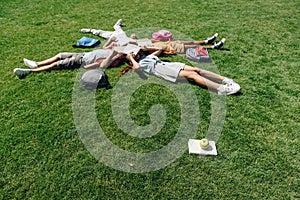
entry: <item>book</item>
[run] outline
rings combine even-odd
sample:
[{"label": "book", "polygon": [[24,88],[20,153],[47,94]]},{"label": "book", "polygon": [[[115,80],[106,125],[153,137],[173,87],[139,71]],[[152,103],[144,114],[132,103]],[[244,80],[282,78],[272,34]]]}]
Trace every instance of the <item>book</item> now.
[{"label": "book", "polygon": [[113,49],[119,53],[128,54],[132,53],[136,54],[140,51],[140,47],[136,45],[130,44],[129,44],[125,46],[113,47],[115,48]]},{"label": "book", "polygon": [[152,41],[150,39],[146,38],[142,39],[137,39],[136,41],[137,45],[141,47],[146,46],[152,45]]},{"label": "book", "polygon": [[190,138],[188,142],[189,154],[193,154],[208,155],[217,155],[217,151],[216,146],[214,141],[209,141],[209,147],[206,149],[202,149],[200,146],[200,140],[191,139]]}]

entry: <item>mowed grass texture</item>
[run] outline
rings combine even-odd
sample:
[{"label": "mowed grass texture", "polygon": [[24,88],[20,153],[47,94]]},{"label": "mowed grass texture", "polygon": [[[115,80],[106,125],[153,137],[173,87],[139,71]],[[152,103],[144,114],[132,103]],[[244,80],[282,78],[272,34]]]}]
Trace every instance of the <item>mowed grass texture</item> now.
[{"label": "mowed grass texture", "polygon": [[[183,1],[93,1],[89,0],[77,1],[0,0],[1,9],[0,16],[0,70],[1,74],[0,107],[0,199],[299,199],[299,107],[299,37],[300,3],[296,1]],[[205,156],[189,155],[187,150],[177,159],[165,167],[155,171],[144,173],[130,173],[117,170],[101,162],[92,155],[81,140],[73,119],[72,102],[73,88],[79,70],[57,70],[28,75],[25,79],[18,79],[12,72],[15,67],[24,67],[23,58],[42,60],[61,52],[82,52],[90,49],[75,49],[71,46],[85,34],[80,33],[80,28],[93,28],[110,30],[119,17],[123,19],[125,25],[124,30],[145,29],[145,33],[152,27],[173,30],[191,39],[204,39],[216,32],[227,40],[223,51],[209,51],[210,55],[221,74],[232,78],[241,85],[242,92],[240,96],[226,96],[226,116],[222,132],[217,142],[218,156]],[[98,120],[106,135],[113,143],[123,149],[134,152],[149,152],[157,150],[168,144],[176,134],[180,123],[180,104],[172,92],[160,85],[150,84],[140,88],[132,95],[129,106],[132,119],[139,125],[144,126],[151,122],[148,112],[152,105],[159,104],[163,105],[167,116],[165,125],[157,135],[143,139],[130,136],[118,128],[111,109],[111,98],[113,90],[98,90],[95,95],[95,108]],[[206,135],[211,118],[210,92],[192,85],[197,98],[200,112],[195,138],[200,139]],[[120,68],[105,70],[113,87],[118,83]],[[178,56],[164,56],[164,60],[188,62],[185,58]]]}]

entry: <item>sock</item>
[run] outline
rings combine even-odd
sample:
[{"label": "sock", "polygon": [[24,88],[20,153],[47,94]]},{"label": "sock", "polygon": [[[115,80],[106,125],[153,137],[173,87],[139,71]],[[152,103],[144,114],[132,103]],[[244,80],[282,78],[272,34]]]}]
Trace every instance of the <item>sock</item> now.
[{"label": "sock", "polygon": [[226,77],[222,80],[222,83],[229,85],[235,84],[234,83],[234,81],[233,80]]},{"label": "sock", "polygon": [[222,83],[227,83],[231,80],[229,78],[225,77],[222,81]]}]

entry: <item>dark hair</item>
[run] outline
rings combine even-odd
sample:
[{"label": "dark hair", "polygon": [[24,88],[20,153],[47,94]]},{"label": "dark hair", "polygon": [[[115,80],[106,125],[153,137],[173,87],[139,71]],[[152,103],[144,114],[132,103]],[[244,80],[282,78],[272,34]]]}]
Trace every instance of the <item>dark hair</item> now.
[{"label": "dark hair", "polygon": [[[132,62],[126,58],[126,66],[125,68],[121,70],[120,74],[123,75],[127,73],[128,71],[132,70]],[[140,50],[135,56],[134,59],[137,61],[141,59],[144,55],[146,55],[144,51]],[[138,60],[137,58],[138,56]]]},{"label": "dark hair", "polygon": [[125,57],[121,57],[117,59],[116,59],[111,63],[109,67],[111,68],[118,67],[122,65],[126,62],[126,58]]},{"label": "dark hair", "polygon": [[126,67],[120,71],[120,74],[123,75],[130,71],[131,69],[132,71],[132,66],[130,65],[126,65]]}]

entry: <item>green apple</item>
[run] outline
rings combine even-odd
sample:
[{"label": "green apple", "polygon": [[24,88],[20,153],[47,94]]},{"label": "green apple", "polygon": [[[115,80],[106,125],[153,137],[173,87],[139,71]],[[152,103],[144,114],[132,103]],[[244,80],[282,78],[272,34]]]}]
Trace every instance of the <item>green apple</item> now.
[{"label": "green apple", "polygon": [[204,138],[200,140],[200,145],[201,149],[207,149],[209,146],[209,140],[205,138]]}]

